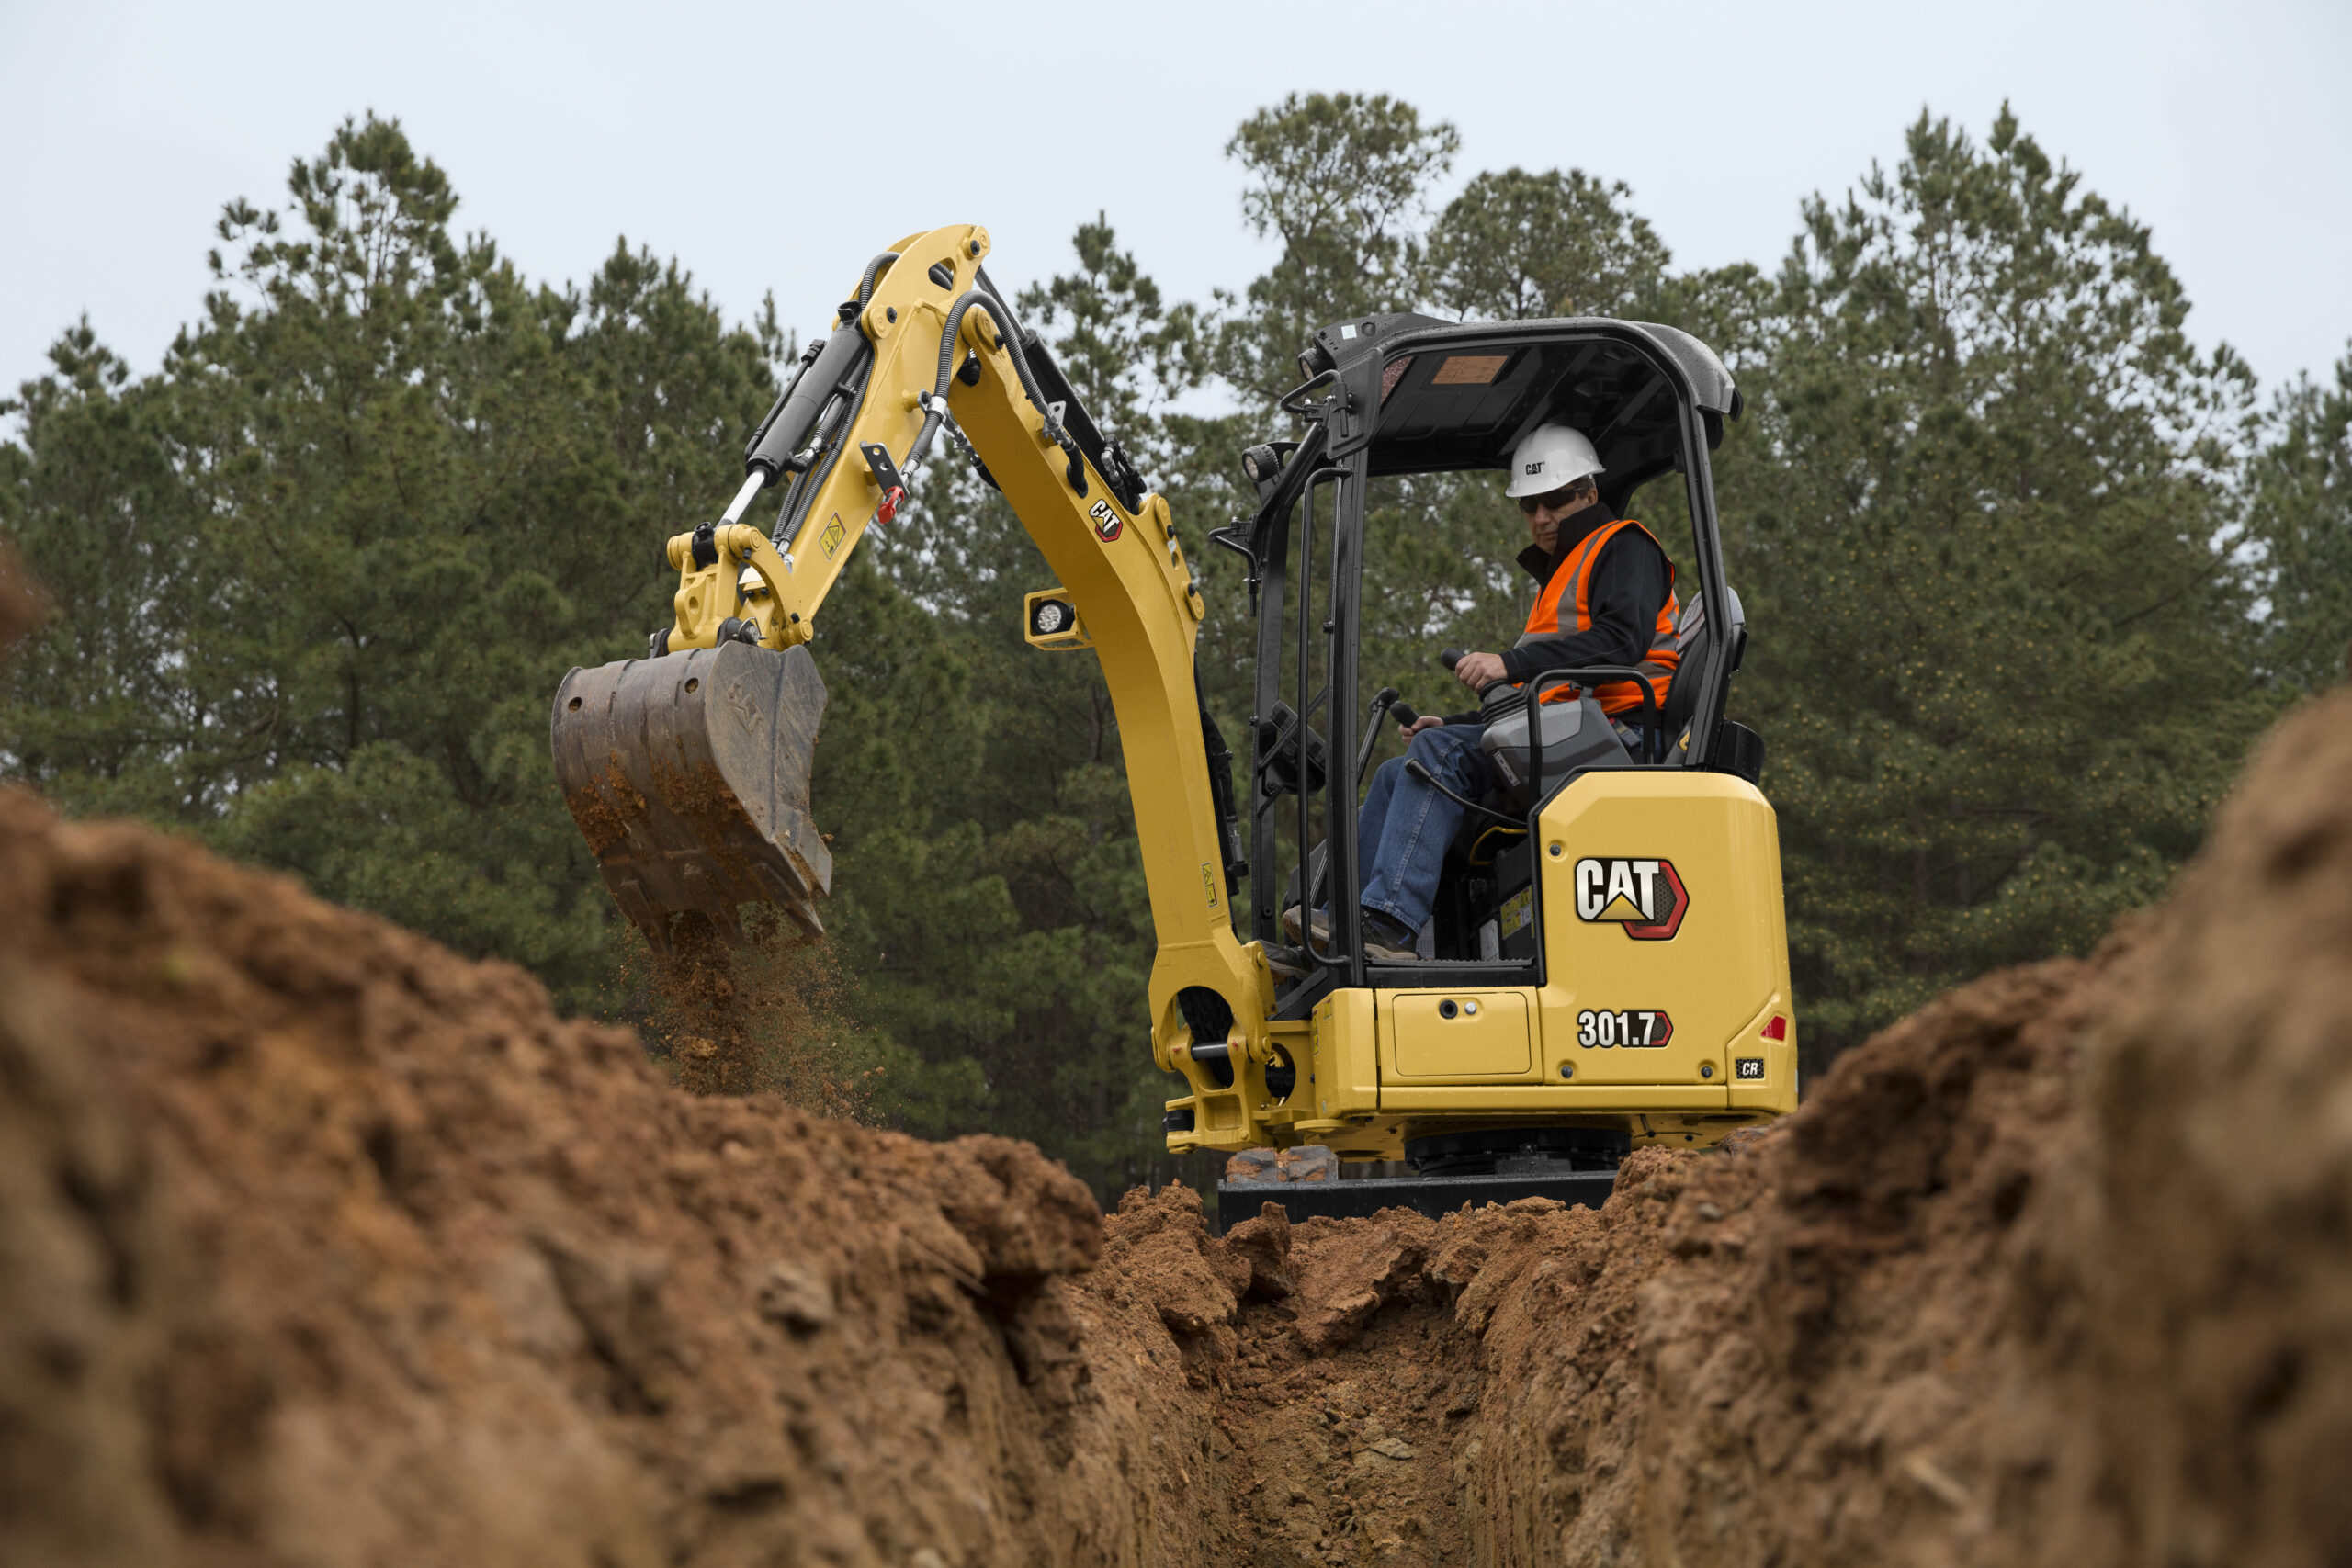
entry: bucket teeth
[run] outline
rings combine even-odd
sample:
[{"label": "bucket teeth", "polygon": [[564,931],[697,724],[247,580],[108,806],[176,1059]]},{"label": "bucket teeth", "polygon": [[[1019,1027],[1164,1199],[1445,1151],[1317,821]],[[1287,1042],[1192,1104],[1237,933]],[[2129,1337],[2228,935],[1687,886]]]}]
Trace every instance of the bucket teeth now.
[{"label": "bucket teeth", "polygon": [[831,887],[831,855],[808,815],[808,774],[827,694],[805,648],[780,651],[728,641],[719,647],[570,671],[557,694],[551,718],[551,746],[558,782],[618,905],[657,952],[669,952],[672,916],[700,912],[730,941],[741,940],[737,908],[745,901],[774,904],[812,937],[822,931],[814,901]]}]

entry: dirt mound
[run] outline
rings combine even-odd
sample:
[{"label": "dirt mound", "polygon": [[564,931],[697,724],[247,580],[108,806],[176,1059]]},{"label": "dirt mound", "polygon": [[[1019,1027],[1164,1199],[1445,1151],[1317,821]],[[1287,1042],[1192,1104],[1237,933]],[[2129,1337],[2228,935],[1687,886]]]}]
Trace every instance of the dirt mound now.
[{"label": "dirt mound", "polygon": [[13,1562],[1022,1563],[1140,1560],[1123,1470],[1136,1461],[1093,1387],[1065,1281],[1093,1263],[1102,1232],[1085,1188],[1025,1145],[983,1137],[940,1145],[813,1119],[771,1100],[696,1100],[662,1082],[628,1034],[553,1018],[537,986],[131,827],[64,825],[25,795],[0,799],[0,1522]]},{"label": "dirt mound", "polygon": [[1125,1564],[2326,1563],[2352,1560],[2352,1502],[2336,1482],[2352,1417],[2352,694],[2313,705],[2272,738],[2168,907],[2130,923],[2092,957],[1987,976],[1846,1056],[1797,1115],[1711,1154],[1638,1152],[1600,1212],[1533,1200],[1456,1214],[1287,1224],[1276,1210],[1215,1238],[1189,1190],[1132,1194],[1105,1218],[1068,1174],[1003,1139],[933,1145],[810,1117],[773,1098],[697,1099],[667,1083],[628,1033],[554,1019],[537,986],[133,828],[62,823],[25,795],[0,796],[0,1538],[9,1560],[44,1562]]},{"label": "dirt mound", "polygon": [[2316,1564],[2352,1561],[2352,1499],[2340,1482],[2352,1440],[2352,693],[2308,705],[2267,740],[2167,906],[2128,922],[2091,960],[1997,974],[1951,995],[1842,1060],[1809,1103],[1745,1157],[1691,1164],[1668,1244],[1684,1261],[1643,1294],[1645,1524],[1650,1560],[1722,1562]]}]

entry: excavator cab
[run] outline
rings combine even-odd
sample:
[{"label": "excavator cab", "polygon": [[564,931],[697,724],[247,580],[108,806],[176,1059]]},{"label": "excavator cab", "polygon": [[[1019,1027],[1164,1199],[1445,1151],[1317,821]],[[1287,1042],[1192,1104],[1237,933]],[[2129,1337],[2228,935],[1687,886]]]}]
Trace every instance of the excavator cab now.
[{"label": "excavator cab", "polygon": [[[1435,1204],[1601,1183],[1634,1143],[1702,1144],[1794,1106],[1795,1065],[1775,821],[1758,786],[1762,742],[1724,712],[1747,630],[1724,571],[1708,461],[1741,399],[1721,359],[1694,337],[1668,326],[1597,319],[1458,324],[1400,313],[1340,321],[1317,333],[1300,361],[1310,378],[1283,402],[1306,423],[1302,440],[1251,448],[1243,460],[1261,502],[1255,515],[1212,537],[1246,558],[1256,611],[1253,747],[1236,811],[1249,844],[1246,933],[1272,954],[1270,1012],[1310,1103],[1291,1129],[1356,1159],[1407,1157],[1419,1176],[1277,1195],[1297,1211],[1351,1213],[1383,1201]],[[1464,812],[1412,964],[1370,959],[1352,890],[1370,846],[1357,842],[1357,812],[1369,761],[1398,693],[1359,663],[1372,498],[1399,476],[1502,473],[1521,437],[1549,421],[1589,434],[1602,460],[1601,502],[1629,517],[1645,484],[1675,483],[1690,523],[1677,630],[1682,656],[1661,703],[1649,694],[1622,729],[1590,699],[1535,701],[1543,693],[1639,678],[1633,669],[1564,671],[1482,694],[1487,746],[1508,784]],[[1330,910],[1329,939],[1282,931],[1281,911],[1299,902]],[[1175,1136],[1201,1126],[1198,1097],[1170,1105]],[[1227,1195],[1238,1213],[1255,1213],[1255,1186]]]}]

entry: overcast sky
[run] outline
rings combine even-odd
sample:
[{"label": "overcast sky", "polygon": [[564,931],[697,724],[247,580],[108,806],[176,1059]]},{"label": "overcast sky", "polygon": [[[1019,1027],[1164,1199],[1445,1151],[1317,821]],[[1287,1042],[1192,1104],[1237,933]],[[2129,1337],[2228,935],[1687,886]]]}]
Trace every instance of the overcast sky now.
[{"label": "overcast sky", "polygon": [[1982,134],[2006,98],[2042,144],[2147,224],[2190,293],[2199,340],[2233,343],[2267,382],[2328,368],[2352,337],[2352,0],[2241,0],[2237,5],[1992,0],[1935,7],[1829,3],[1632,5],[1188,4],[1149,6],[757,4],[329,5],[0,0],[0,389],[37,373],[55,334],[85,310],[104,340],[145,371],[200,305],[211,222],[229,197],[279,201],[289,160],[317,152],[341,117],[370,109],[397,118],[456,181],[461,228],[487,230],[533,278],[584,280],[621,235],[681,259],[733,318],[748,316],[772,288],[788,325],[820,325],[866,255],[904,231],[976,220],[994,232],[993,275],[1009,287],[1066,265],[1070,231],[1100,209],[1173,297],[1246,284],[1270,255],[1240,221],[1238,172],[1221,152],[1237,122],[1291,89],[1388,91],[1459,127],[1463,152],[1448,189],[1481,168],[1574,166],[1625,183],[1684,267],[1781,257],[1808,192],[1841,193],[1875,160],[1891,164],[1923,107]]}]

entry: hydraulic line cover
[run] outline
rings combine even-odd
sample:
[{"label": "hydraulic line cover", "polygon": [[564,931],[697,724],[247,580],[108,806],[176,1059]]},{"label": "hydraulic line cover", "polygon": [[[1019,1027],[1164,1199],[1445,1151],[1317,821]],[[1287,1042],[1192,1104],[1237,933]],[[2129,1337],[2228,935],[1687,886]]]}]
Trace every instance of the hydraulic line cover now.
[{"label": "hydraulic line cover", "polygon": [[657,952],[670,952],[670,916],[699,910],[731,941],[740,938],[737,907],[745,902],[773,902],[812,937],[822,931],[814,899],[831,887],[831,857],[809,814],[808,781],[815,741],[828,696],[807,649],[773,649],[730,640],[715,647],[571,671],[558,691],[551,717],[551,748],[559,784],[616,900]]}]

